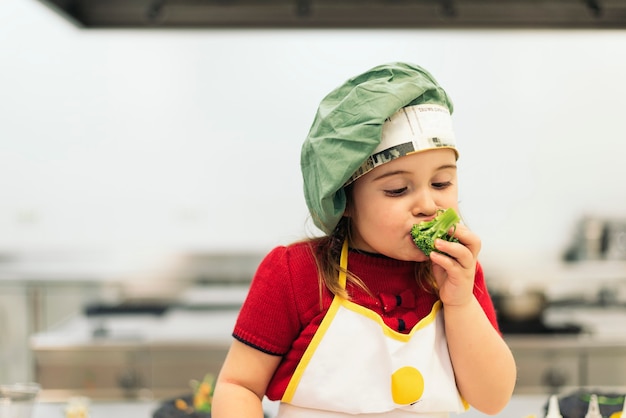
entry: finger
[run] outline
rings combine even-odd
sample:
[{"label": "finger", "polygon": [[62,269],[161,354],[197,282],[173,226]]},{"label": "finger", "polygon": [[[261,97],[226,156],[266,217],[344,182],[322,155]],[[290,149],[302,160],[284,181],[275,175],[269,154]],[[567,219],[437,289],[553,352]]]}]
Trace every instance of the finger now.
[{"label": "finger", "polygon": [[457,239],[462,244],[470,250],[474,257],[476,257],[480,251],[482,245],[479,237],[468,228],[464,225],[458,225],[455,231],[453,228],[447,233]]},{"label": "finger", "polygon": [[438,238],[435,242],[435,248],[442,253],[439,253],[434,251],[430,254],[437,257],[432,261],[447,269],[452,268],[456,264],[463,268],[470,268],[474,263],[474,255],[469,248],[462,244],[447,241]]},{"label": "finger", "polygon": [[463,256],[463,253],[471,254],[470,250],[462,243],[458,243],[441,239],[436,239],[434,242],[434,246],[436,250],[453,259],[457,259]]},{"label": "finger", "polygon": [[430,253],[430,258],[434,265],[441,267],[442,269],[446,271],[454,266],[454,264],[460,264],[455,258],[451,256],[447,253],[442,253],[434,251]]}]

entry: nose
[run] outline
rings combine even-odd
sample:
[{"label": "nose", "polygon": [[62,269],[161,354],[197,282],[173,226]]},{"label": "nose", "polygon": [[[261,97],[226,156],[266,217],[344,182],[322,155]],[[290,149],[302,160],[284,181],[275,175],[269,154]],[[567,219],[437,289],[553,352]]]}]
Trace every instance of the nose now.
[{"label": "nose", "polygon": [[412,203],[412,214],[417,217],[429,217],[435,215],[437,211],[438,207],[432,195],[429,190],[423,190],[416,194],[414,199]]}]

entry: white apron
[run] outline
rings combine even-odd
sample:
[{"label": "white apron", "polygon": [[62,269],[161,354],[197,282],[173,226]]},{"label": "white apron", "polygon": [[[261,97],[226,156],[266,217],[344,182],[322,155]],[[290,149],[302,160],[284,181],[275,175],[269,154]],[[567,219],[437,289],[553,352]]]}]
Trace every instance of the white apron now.
[{"label": "white apron", "polygon": [[[448,417],[450,412],[462,412],[468,409],[468,405],[458,393],[444,333],[443,314],[440,301],[435,303],[430,314],[417,323],[408,334],[399,333],[388,327],[377,313],[342,298],[335,296],[329,309],[291,378],[279,407],[278,418],[334,418],[362,414],[372,418],[399,418],[403,417],[440,418]],[[348,249],[347,241],[343,246],[340,265],[347,268]],[[341,285],[345,288],[346,274],[340,274],[339,279]]]}]

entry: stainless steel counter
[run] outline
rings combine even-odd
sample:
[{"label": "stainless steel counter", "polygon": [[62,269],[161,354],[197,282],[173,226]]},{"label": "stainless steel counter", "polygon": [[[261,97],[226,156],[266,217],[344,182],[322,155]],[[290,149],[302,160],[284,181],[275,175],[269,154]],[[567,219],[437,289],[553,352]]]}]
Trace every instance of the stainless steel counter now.
[{"label": "stainless steel counter", "polygon": [[[160,405],[154,402],[129,401],[127,402],[94,402],[90,408],[90,418],[108,418],[112,417],[121,418],[151,418],[154,412]],[[505,409],[494,417],[511,418],[526,418],[530,416],[543,417],[543,407],[547,400],[547,395],[523,395],[521,396],[514,396]],[[65,418],[64,411],[65,404],[58,403],[41,402],[35,405],[33,416],[32,418]],[[458,416],[464,418],[481,418],[489,416],[472,409]],[[275,415],[277,408],[277,404],[272,402],[265,402],[265,410],[271,418]]]},{"label": "stainless steel counter", "polygon": [[[46,399],[56,399],[68,390],[82,393],[95,399],[137,398],[147,394],[159,399],[178,395],[187,388],[190,379],[201,379],[206,372],[218,373],[231,341],[231,333],[238,313],[237,309],[181,309],[169,309],[164,315],[117,315],[92,317],[76,316],[47,332],[39,333],[32,337],[31,342],[37,373],[36,380],[43,385]],[[546,319],[553,324],[573,322],[583,325],[584,332],[580,334],[548,335],[504,335],[515,356],[518,367],[518,382],[515,394],[542,394],[564,387],[589,386],[626,386],[626,309],[597,309],[559,308],[546,311]],[[196,305],[209,299],[239,301],[245,296],[244,289],[234,292],[227,294],[201,295],[195,291],[187,302]],[[74,370],[71,374],[63,370]]]},{"label": "stainless steel counter", "polygon": [[[31,337],[30,344],[35,364],[35,380],[43,386],[42,399],[55,401],[65,399],[68,393],[80,394],[94,399],[107,400],[148,398],[161,399],[180,395],[188,389],[190,380],[203,378],[206,373],[218,373],[232,339],[231,334],[238,312],[237,303],[241,303],[247,289],[227,287],[223,289],[214,288],[204,295],[199,289],[184,299],[186,303],[179,307],[172,307],[159,314],[149,313],[111,313],[88,316],[77,315],[45,332],[38,333]],[[219,302],[233,307],[215,309]]]},{"label": "stainless steel counter", "polygon": [[128,398],[150,397],[161,399],[179,395],[187,390],[191,379],[202,379],[206,373],[218,374],[231,341],[231,334],[237,315],[237,310],[196,310],[174,309],[162,315],[115,315],[90,318],[82,316],[75,317],[53,330],[35,335],[31,339],[37,382],[43,386],[42,398],[56,401],[68,392],[79,393],[92,398],[110,400]]},{"label": "stainless steel counter", "polygon": [[560,307],[547,310],[544,319],[551,324],[575,323],[582,326],[583,332],[579,334],[515,335],[504,336],[515,357],[518,369],[517,394],[528,393],[547,393],[567,387],[592,386],[599,387],[626,386],[626,309],[617,307],[599,308]]},{"label": "stainless steel counter", "polygon": [[[158,403],[150,402],[131,401],[127,402],[97,402],[92,404],[89,409],[90,414],[90,418],[108,418],[112,417],[121,418],[151,418],[154,412],[158,407]],[[40,402],[34,405],[32,418],[66,418],[65,409],[66,404],[62,403]]]}]

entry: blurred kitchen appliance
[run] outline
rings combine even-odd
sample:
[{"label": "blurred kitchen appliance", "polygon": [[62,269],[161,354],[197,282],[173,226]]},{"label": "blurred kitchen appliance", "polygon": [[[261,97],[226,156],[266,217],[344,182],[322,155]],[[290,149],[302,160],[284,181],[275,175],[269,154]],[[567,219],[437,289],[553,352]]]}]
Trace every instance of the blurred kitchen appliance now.
[{"label": "blurred kitchen appliance", "polygon": [[577,226],[571,243],[564,255],[564,260],[569,261],[602,260],[626,260],[626,218],[612,218],[606,217],[586,216],[581,219]]},{"label": "blurred kitchen appliance", "polygon": [[569,323],[551,324],[545,321],[544,313],[549,304],[544,294],[536,290],[531,290],[519,294],[493,293],[492,298],[498,319],[498,324],[501,332],[506,335],[513,334],[546,335],[573,334],[578,334],[583,331],[583,327],[575,323]]},{"label": "blurred kitchen appliance", "polygon": [[516,282],[512,282],[505,286],[495,286],[491,289],[490,293],[497,315],[500,331],[504,334],[533,334],[538,335],[577,334],[582,332],[583,327],[574,323],[566,323],[552,324],[547,322],[544,315],[551,303],[543,288],[536,286],[526,286]]},{"label": "blurred kitchen appliance", "polygon": [[520,322],[540,320],[548,302],[545,293],[538,289],[531,289],[526,288],[513,291],[510,289],[492,294],[492,299],[498,313],[500,320],[506,320],[516,322]]},{"label": "blurred kitchen appliance", "polygon": [[506,335],[520,334],[535,335],[552,335],[556,336],[569,334],[573,335],[583,333],[583,328],[581,325],[573,323],[554,325],[556,324],[549,324],[545,321],[541,319],[536,319],[520,321],[513,321],[506,319],[502,320],[499,320],[500,331]]},{"label": "blurred kitchen appliance", "polygon": [[616,260],[626,260],[626,220],[609,220],[605,222],[606,246],[604,253],[605,259]]}]

